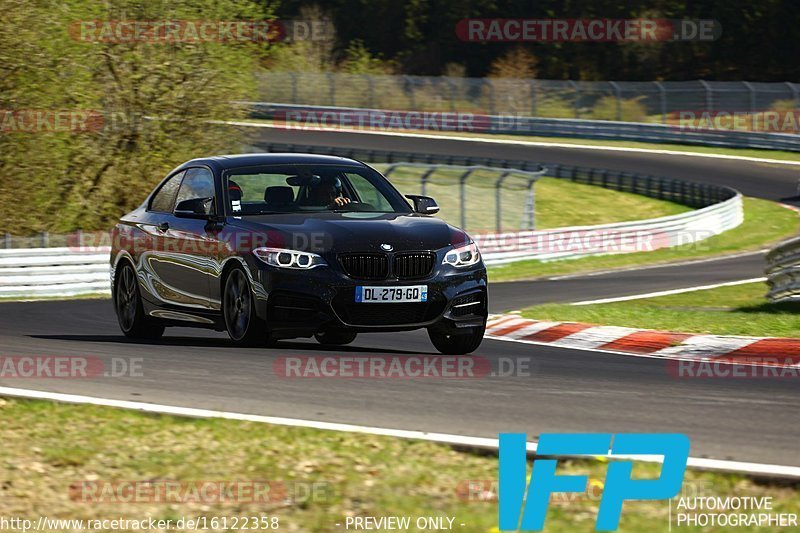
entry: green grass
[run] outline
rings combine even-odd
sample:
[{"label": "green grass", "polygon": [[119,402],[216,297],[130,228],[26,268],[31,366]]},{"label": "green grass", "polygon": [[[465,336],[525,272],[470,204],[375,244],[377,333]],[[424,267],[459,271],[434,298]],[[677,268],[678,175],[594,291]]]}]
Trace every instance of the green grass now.
[{"label": "green grass", "polygon": [[744,222],[736,228],[696,243],[647,252],[589,257],[579,259],[544,262],[536,260],[528,260],[489,268],[489,281],[507,281],[603,270],[649,264],[665,263],[704,258],[767,248],[785,238],[796,235],[800,229],[800,218],[797,213],[770,201],[751,198],[744,198]]},{"label": "green grass", "polygon": [[[689,211],[688,207],[675,203],[588,185],[574,183],[561,179],[544,177],[535,184],[536,210],[535,226],[540,229],[591,224],[602,224],[667,216]],[[467,180],[465,190],[465,217],[462,222],[459,192],[459,178],[464,171],[442,170],[430,175],[425,192],[436,199],[440,206],[439,217],[470,232],[496,230],[496,204],[494,184],[502,173],[492,170],[475,171]],[[503,231],[513,231],[525,226],[525,202],[527,194],[527,178],[519,174],[513,174],[504,180],[501,199],[502,227]],[[404,194],[421,194],[420,178],[427,168],[400,167],[389,175],[389,179]],[[374,165],[379,170],[383,171],[388,165]]]},{"label": "green grass", "polygon": [[566,304],[551,304],[535,306],[524,310],[523,316],[544,320],[570,321],[680,332],[751,336],[800,337],[800,304],[771,304],[764,298],[768,287],[763,283],[753,283],[657,297],[620,302],[577,306]]},{"label": "green grass", "polygon": [[[456,530],[471,532],[497,532],[497,503],[466,498],[462,489],[468,480],[497,480],[497,457],[460,452],[444,445],[391,438],[224,420],[189,419],[93,406],[61,404],[31,400],[0,398],[0,437],[4,447],[0,460],[0,516],[37,519],[40,514],[52,518],[93,519],[129,518],[177,519],[183,516],[274,516],[280,518],[282,531],[341,532],[345,516],[455,516]],[[176,503],[86,503],[70,498],[70,486],[84,481],[105,482],[132,482],[145,480],[241,482],[260,481],[284,482],[290,487],[316,487],[311,498],[291,490],[287,499],[266,504],[186,502]],[[772,496],[775,512],[796,512],[800,499],[797,485],[765,484],[741,476],[687,471],[684,483],[685,495],[726,496]],[[577,500],[552,502],[547,518],[546,531],[593,531],[598,504],[597,493]],[[668,530],[668,502],[664,501],[625,503],[619,532],[664,531]],[[559,468],[565,473],[587,474],[593,486],[602,486],[607,464],[599,461],[564,461]],[[636,464],[633,477],[656,477],[660,469],[657,465]]]}]

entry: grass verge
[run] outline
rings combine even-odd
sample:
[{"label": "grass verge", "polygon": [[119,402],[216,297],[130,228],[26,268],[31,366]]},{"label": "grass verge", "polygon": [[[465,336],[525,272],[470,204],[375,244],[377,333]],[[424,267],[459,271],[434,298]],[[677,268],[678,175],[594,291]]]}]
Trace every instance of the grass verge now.
[{"label": "grass verge", "polygon": [[544,262],[536,260],[527,260],[489,268],[489,279],[494,282],[518,280],[644,265],[675,262],[719,256],[767,248],[785,238],[796,235],[800,229],[800,218],[796,212],[770,201],[751,198],[744,198],[744,222],[738,227],[723,233],[695,243],[647,252],[589,257],[580,259]]},{"label": "grass verge", "polygon": [[[497,458],[461,452],[443,445],[408,440],[223,420],[189,419],[108,408],[19,399],[0,399],[0,437],[3,443],[0,516],[36,519],[39,515],[63,519],[146,518],[178,520],[182,517],[264,516],[280,518],[280,531],[342,531],[346,516],[413,516],[455,517],[454,529],[469,532],[497,532],[497,504],[492,501],[495,485],[478,492],[468,491],[469,481],[496,480],[498,467]],[[189,484],[201,482],[284,482],[289,491],[271,503],[185,501],[177,497],[171,503],[113,502],[115,493],[95,489],[146,480],[170,480]],[[800,502],[797,484],[765,484],[741,476],[687,471],[684,483],[684,495],[772,497],[774,512],[795,512]],[[593,531],[606,464],[598,461],[569,461],[561,463],[561,473],[589,474],[591,491],[552,502],[546,523],[547,531]],[[667,501],[625,503],[619,531],[668,530],[670,509]],[[658,465],[636,464],[634,477],[658,477]],[[84,502],[87,494],[101,498],[93,503]],[[672,518],[674,526],[676,501],[672,501]]]},{"label": "grass verge", "polygon": [[657,297],[620,302],[577,306],[566,304],[548,304],[531,307],[523,311],[523,316],[544,320],[573,321],[609,325],[692,333],[706,333],[724,335],[767,336],[800,338],[800,322],[798,318],[799,304],[771,304],[765,300],[766,287],[765,283],[753,283]]}]

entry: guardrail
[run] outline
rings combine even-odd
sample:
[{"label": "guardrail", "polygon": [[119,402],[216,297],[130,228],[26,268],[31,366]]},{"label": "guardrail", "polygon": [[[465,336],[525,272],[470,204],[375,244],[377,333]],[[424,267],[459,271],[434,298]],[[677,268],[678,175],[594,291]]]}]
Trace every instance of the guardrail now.
[{"label": "guardrail", "polygon": [[800,301],[800,236],[781,243],[770,251],[766,257],[767,265],[766,272],[769,291],[766,297],[773,302],[792,301]]},{"label": "guardrail", "polygon": [[84,251],[74,247],[60,247],[58,248],[28,248],[0,250],[0,298],[58,297],[82,295],[96,293],[110,293],[109,261],[110,248],[100,247]]},{"label": "guardrail", "polygon": [[800,135],[752,131],[684,128],[677,125],[601,120],[532,117],[513,115],[485,115],[469,113],[459,113],[447,119],[447,113],[438,112],[439,119],[429,119],[427,126],[422,112],[394,110],[254,102],[240,102],[251,108],[251,116],[256,118],[285,121],[288,128],[309,129],[328,127],[375,129],[375,124],[399,124],[405,129],[434,129],[438,131],[445,131],[605,140],[619,140],[704,145],[722,147],[800,151]]}]

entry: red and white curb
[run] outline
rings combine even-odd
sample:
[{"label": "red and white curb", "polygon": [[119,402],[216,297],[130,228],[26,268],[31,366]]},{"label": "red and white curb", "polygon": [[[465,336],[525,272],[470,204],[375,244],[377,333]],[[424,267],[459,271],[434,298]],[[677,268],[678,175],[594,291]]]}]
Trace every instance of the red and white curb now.
[{"label": "red and white curb", "polygon": [[486,331],[487,338],[584,350],[693,361],[709,361],[734,364],[775,366],[800,368],[800,339],[708,335],[668,332],[612,326],[602,326],[573,322],[555,322],[526,319],[514,314],[490,316]]}]

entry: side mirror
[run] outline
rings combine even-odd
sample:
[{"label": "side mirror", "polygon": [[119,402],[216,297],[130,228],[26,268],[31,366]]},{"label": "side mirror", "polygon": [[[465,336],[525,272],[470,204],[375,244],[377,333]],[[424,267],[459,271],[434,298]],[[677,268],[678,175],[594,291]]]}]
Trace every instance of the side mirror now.
[{"label": "side mirror", "polygon": [[177,217],[186,218],[199,218],[203,219],[211,217],[211,207],[213,203],[213,198],[195,198],[193,199],[189,199],[179,202],[174,211],[174,215]]},{"label": "side mirror", "polygon": [[419,195],[405,195],[405,197],[413,201],[414,207],[414,211],[418,213],[430,215],[437,213],[440,209],[435,200],[431,197]]}]

